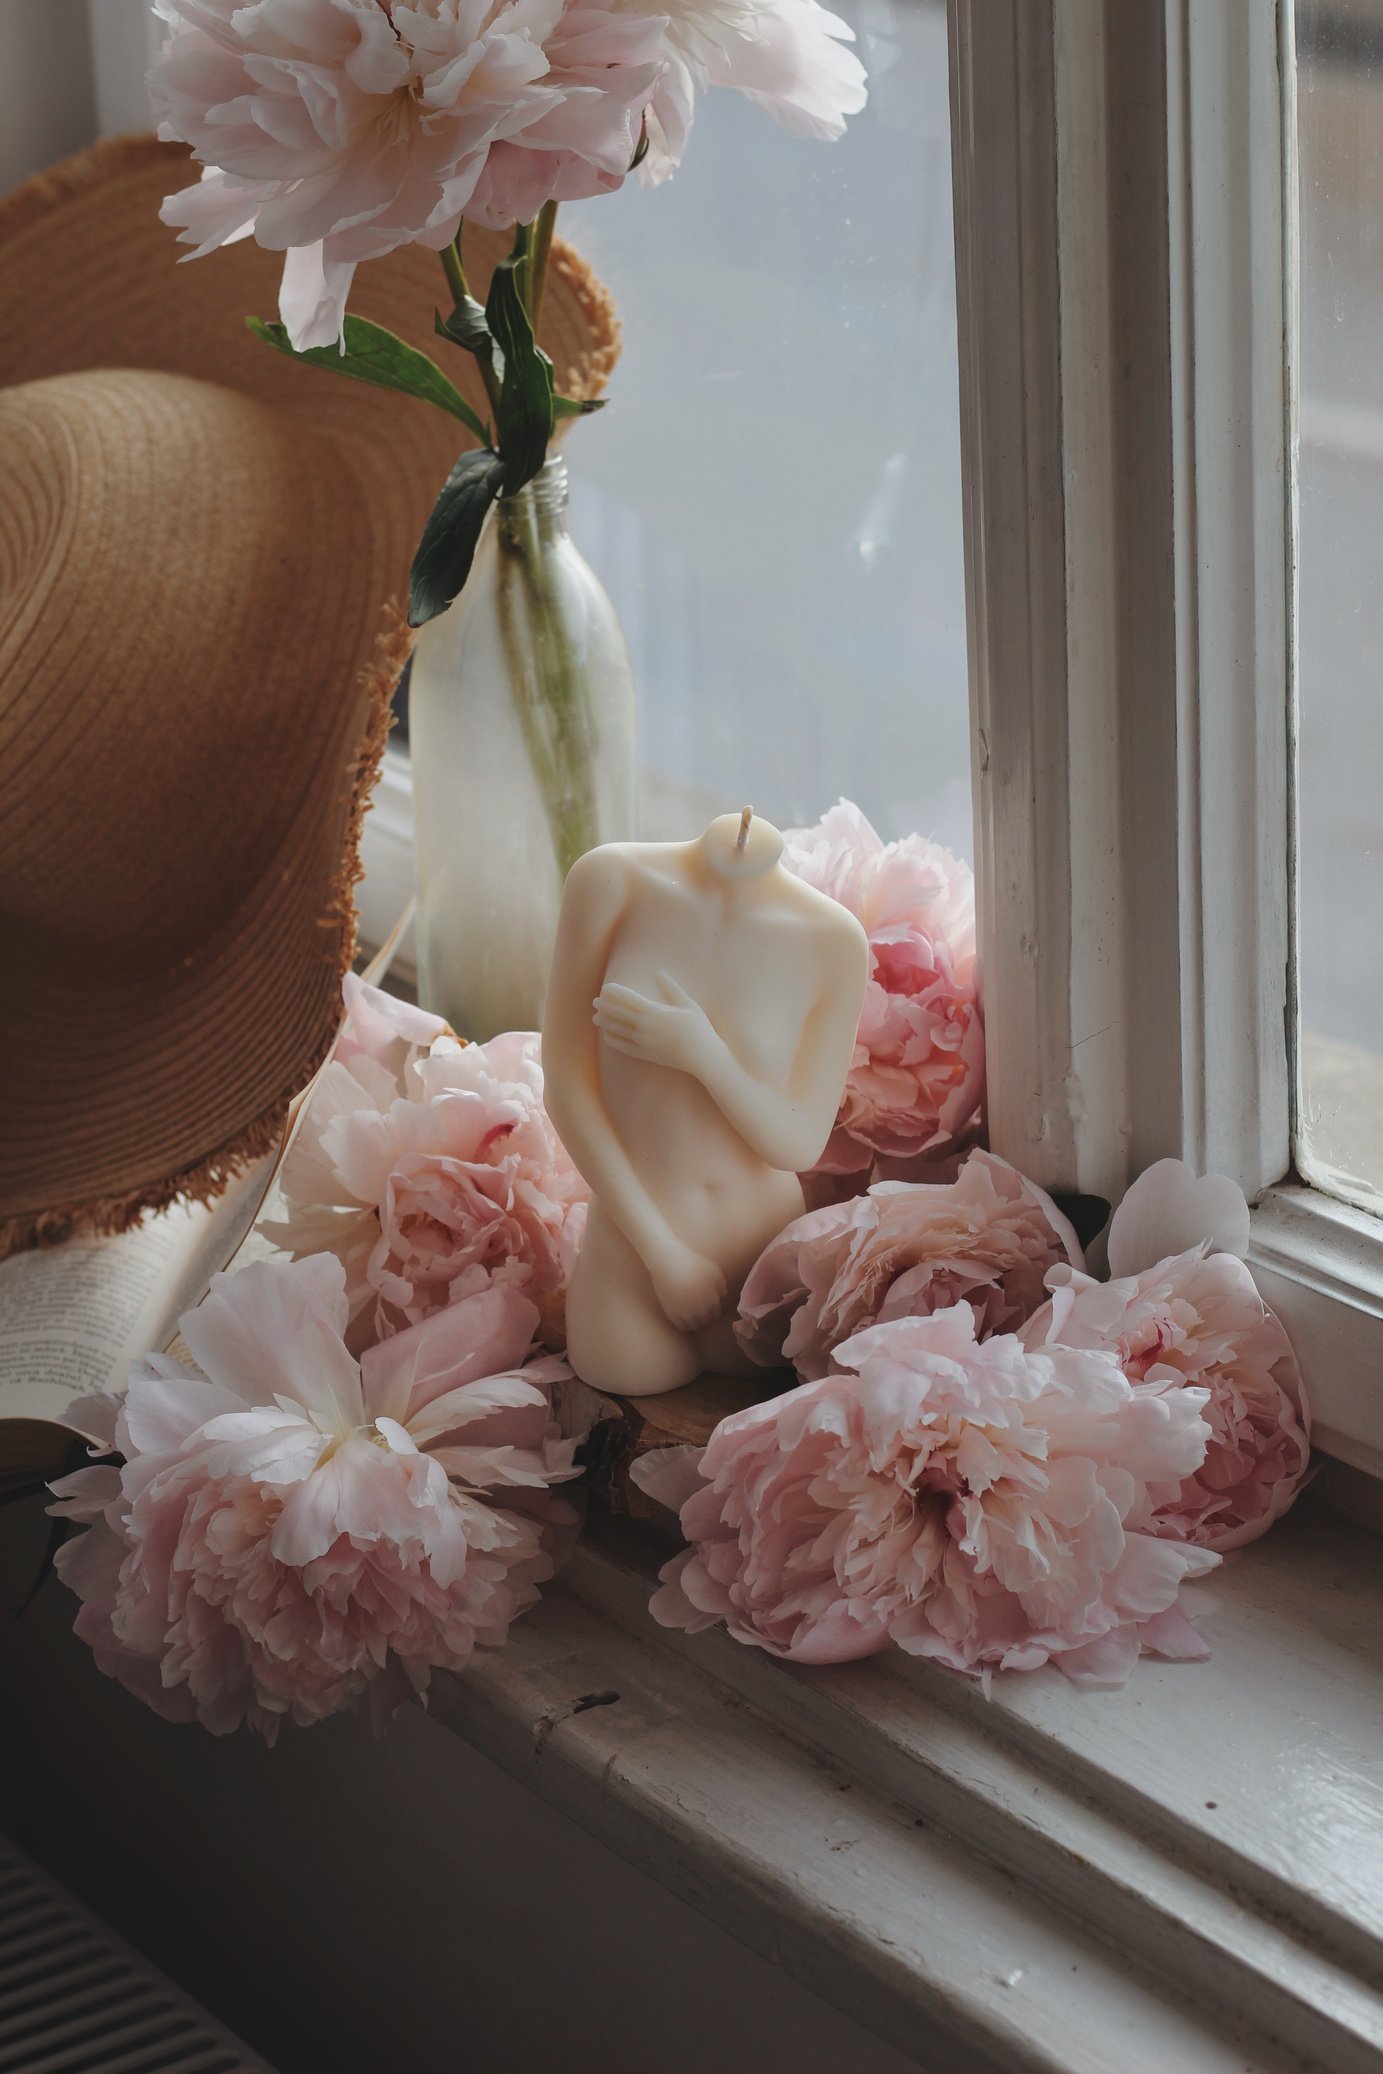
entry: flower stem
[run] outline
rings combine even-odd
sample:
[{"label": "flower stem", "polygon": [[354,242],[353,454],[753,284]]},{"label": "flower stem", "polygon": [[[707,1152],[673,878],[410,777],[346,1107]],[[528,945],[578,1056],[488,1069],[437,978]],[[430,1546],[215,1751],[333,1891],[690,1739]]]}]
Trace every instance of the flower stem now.
[{"label": "flower stem", "polygon": [[[461,254],[461,226],[449,245],[442,248],[439,255],[444,273],[451,292],[454,306],[470,298],[470,290]],[[493,368],[482,355],[476,353],[475,358],[486,392],[493,418],[498,419],[500,392]]]},{"label": "flower stem", "polygon": [[501,631],[520,724],[544,808],[560,880],[599,834],[595,768],[597,741],[585,669],[545,562],[541,523],[531,497],[521,494],[506,504],[499,540],[498,597]]},{"label": "flower stem", "polygon": [[558,202],[551,200],[543,205],[535,222],[530,271],[530,289],[529,298],[530,316],[536,338],[539,325],[543,295],[557,214]]},{"label": "flower stem", "polygon": [[459,303],[469,296],[469,289],[460,250],[460,229],[450,244],[442,248],[439,256],[455,303]]},{"label": "flower stem", "polygon": [[[515,223],[510,258],[514,262],[515,278],[519,299],[525,311],[531,315],[530,303],[532,279],[532,225]],[[519,262],[528,260],[528,265],[521,268]]]}]

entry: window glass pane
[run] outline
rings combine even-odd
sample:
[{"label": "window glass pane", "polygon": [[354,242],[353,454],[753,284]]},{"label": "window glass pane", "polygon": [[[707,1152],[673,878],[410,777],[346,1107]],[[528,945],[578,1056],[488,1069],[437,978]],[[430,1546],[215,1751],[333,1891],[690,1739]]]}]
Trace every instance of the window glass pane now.
[{"label": "window glass pane", "polygon": [[1383,0],[1298,0],[1296,14],[1301,260],[1299,644],[1301,912],[1299,942],[1301,1093],[1297,1154],[1302,1171],[1319,1186],[1383,1210]]},{"label": "window glass pane", "polygon": [[735,93],[701,94],[685,166],[669,183],[563,209],[561,226],[616,294],[625,342],[608,409],[571,434],[573,536],[612,594],[629,638],[640,696],[647,834],[683,834],[746,799],[783,824],[814,819],[841,794],[853,797],[887,837],[919,830],[970,856],[971,832],[945,7],[937,0],[844,0],[870,79],[870,104],[835,144],[793,138]]}]

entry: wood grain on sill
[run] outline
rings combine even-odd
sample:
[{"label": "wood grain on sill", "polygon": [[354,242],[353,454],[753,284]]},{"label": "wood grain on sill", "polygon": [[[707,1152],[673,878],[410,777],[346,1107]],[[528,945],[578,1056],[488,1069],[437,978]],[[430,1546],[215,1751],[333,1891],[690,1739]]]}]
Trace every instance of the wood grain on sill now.
[{"label": "wood grain on sill", "polygon": [[[948,1673],[893,1657],[826,1671],[782,1665],[719,1634],[667,1635],[650,1623],[646,1600],[666,1545],[633,1522],[595,1521],[561,1585],[503,1653],[449,1686],[438,1704],[449,1722],[536,1790],[896,2045],[937,2026],[966,2057],[940,2064],[1130,2074],[1141,2068],[1328,2068],[1331,2074],[1377,2074],[1383,2051],[1383,1589],[1375,1542],[1306,1507],[1218,1575],[1203,1622],[1216,1654],[1208,1665],[1143,1664],[1121,1693],[1078,1692],[1053,1672],[996,1681],[993,1700]],[[574,1712],[570,1702],[593,1690],[621,1692],[621,1705]],[[1127,1999],[1121,2016],[1108,1988],[1122,1977]],[[551,1723],[535,1755],[532,1722]]]}]

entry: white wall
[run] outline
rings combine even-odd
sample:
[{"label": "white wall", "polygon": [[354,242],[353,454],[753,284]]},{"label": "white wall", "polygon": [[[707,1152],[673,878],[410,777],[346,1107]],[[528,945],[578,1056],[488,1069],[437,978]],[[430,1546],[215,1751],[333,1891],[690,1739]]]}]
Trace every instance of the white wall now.
[{"label": "white wall", "polygon": [[284,1736],[272,1752],[243,1734],[224,1739],[161,1722],[101,1674],[70,1630],[75,1602],[54,1578],[17,1622],[8,1616],[36,1572],[47,1525],[35,1501],[0,1508],[0,1750],[0,1827],[286,2074],[705,2074],[908,2074],[915,2065],[829,2007],[495,1768],[434,1719],[412,1711],[378,1740],[351,1719]]}]

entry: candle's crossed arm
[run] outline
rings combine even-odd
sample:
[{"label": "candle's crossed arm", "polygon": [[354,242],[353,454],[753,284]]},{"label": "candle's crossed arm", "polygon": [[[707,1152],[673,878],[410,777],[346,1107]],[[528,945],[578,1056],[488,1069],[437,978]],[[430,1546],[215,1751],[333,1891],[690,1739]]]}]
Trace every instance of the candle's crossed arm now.
[{"label": "candle's crossed arm", "polygon": [[686,1071],[699,1081],[746,1144],[765,1164],[789,1172],[805,1172],[820,1158],[835,1120],[837,1100],[849,1067],[858,1021],[858,1000],[863,991],[865,953],[862,935],[858,949],[859,987],[840,983],[845,976],[835,972],[808,1020],[786,1087],[757,1078],[746,1068],[700,1007],[666,970],[655,975],[663,999],[656,1002],[628,987],[607,982],[597,1002],[596,1025],[608,1044],[627,1055]]},{"label": "candle's crossed arm", "polygon": [[[848,1032],[833,1030],[832,1002],[819,1003],[801,1043],[788,1088],[755,1079],[718,1034],[707,1059],[702,1082],[724,1116],[755,1153],[770,1166],[798,1174],[811,1168],[822,1155],[835,1120],[837,1101],[853,1047],[857,1017],[852,1018]],[[844,1064],[835,1072],[834,1058],[843,1050]]]},{"label": "candle's crossed arm", "polygon": [[640,1180],[610,1120],[600,1092],[596,1058],[597,1031],[591,1016],[592,995],[604,972],[626,895],[622,866],[598,849],[579,859],[568,874],[545,1007],[542,1043],[546,1108],[567,1151],[603,1209],[647,1267],[663,1311],[679,1329],[692,1332],[716,1317],[725,1299],[725,1278],[715,1263],[694,1252],[677,1236]]}]

